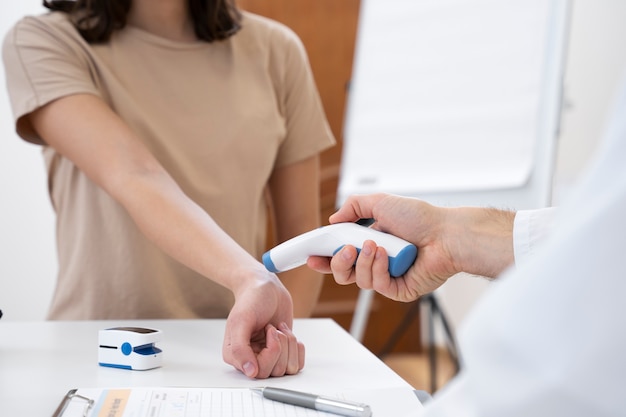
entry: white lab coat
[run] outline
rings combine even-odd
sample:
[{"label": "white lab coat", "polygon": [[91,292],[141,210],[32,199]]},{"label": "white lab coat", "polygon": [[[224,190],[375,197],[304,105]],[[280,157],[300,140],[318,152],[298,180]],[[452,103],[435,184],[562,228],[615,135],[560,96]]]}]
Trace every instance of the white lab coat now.
[{"label": "white lab coat", "polygon": [[519,266],[526,264],[529,260],[533,258],[552,231],[557,211],[554,207],[546,208],[533,210],[523,210],[517,211],[514,222],[513,236],[515,264]]},{"label": "white lab coat", "polygon": [[[501,276],[464,323],[459,332],[459,345],[463,361],[463,371],[428,402],[423,416],[529,417],[556,416],[581,417],[626,416],[626,117],[626,91],[617,106],[601,149],[585,178],[566,205],[561,206],[550,234],[533,254],[534,249],[522,248],[516,243],[516,266]],[[532,241],[532,234],[521,225],[523,220],[520,215],[519,231]]]}]

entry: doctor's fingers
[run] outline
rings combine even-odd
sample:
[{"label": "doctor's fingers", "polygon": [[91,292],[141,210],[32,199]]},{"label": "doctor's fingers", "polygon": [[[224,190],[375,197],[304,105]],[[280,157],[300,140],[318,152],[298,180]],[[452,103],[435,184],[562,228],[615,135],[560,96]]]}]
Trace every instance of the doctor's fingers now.
[{"label": "doctor's fingers", "polygon": [[383,194],[371,194],[369,195],[353,195],[348,197],[344,204],[340,207],[338,211],[331,215],[329,219],[330,223],[347,222],[352,222],[362,218],[373,218],[373,207],[386,196]]},{"label": "doctor's fingers", "polygon": [[330,266],[335,280],[338,284],[345,285],[351,284],[355,282],[354,266],[358,255],[356,248],[350,245],[346,245],[336,254],[332,258],[330,262]]},{"label": "doctor's fingers", "polygon": [[374,271],[378,271],[381,267],[386,271],[388,265],[375,257],[378,249],[374,241],[366,240],[363,244],[355,265],[356,283],[360,288],[367,289],[373,289],[373,275]]}]

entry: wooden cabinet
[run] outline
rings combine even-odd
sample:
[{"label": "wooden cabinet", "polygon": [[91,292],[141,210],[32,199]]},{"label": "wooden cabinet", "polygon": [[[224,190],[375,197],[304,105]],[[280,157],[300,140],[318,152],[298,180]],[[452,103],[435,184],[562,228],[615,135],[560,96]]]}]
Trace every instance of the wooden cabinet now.
[{"label": "wooden cabinet", "polygon": [[[343,125],[349,84],[351,76],[360,2],[359,0],[238,0],[237,4],[242,9],[268,17],[283,23],[296,32],[305,45],[328,120],[332,130],[338,142],[336,146],[324,152],[321,157],[321,216],[326,225],[329,215],[335,211],[335,202],[341,158]],[[380,350],[395,327],[410,308],[410,304],[399,303],[377,296],[374,301],[371,318],[364,337],[364,344],[375,353]],[[356,286],[339,286],[329,275],[325,281],[315,317],[333,317],[343,328],[349,329],[359,290]],[[418,321],[416,320],[397,345],[394,351],[418,351],[420,347]]]}]

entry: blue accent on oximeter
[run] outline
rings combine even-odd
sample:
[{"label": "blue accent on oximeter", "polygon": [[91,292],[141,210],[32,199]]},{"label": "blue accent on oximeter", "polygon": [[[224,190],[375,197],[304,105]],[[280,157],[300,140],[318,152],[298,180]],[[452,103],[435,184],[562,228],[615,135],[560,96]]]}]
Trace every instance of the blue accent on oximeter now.
[{"label": "blue accent on oximeter", "polygon": [[121,349],[122,353],[127,356],[131,354],[133,350],[133,349],[130,343],[126,342],[122,344]]}]

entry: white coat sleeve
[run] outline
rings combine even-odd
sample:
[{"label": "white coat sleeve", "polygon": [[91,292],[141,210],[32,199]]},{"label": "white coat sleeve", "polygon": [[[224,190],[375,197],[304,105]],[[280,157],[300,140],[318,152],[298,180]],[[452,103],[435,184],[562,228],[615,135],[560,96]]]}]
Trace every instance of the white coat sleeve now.
[{"label": "white coat sleeve", "polygon": [[547,208],[532,210],[521,210],[516,213],[513,232],[514,248],[515,265],[521,265],[527,262],[533,256],[549,234],[552,229],[557,208]]}]

